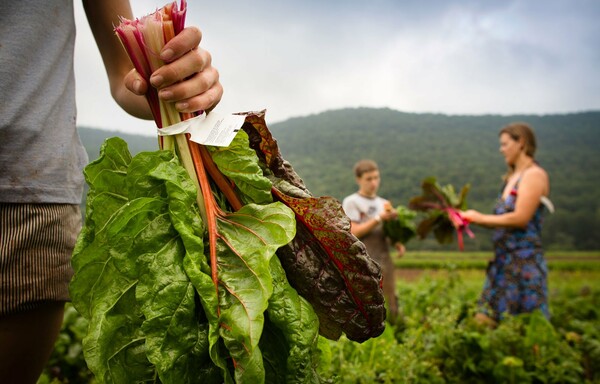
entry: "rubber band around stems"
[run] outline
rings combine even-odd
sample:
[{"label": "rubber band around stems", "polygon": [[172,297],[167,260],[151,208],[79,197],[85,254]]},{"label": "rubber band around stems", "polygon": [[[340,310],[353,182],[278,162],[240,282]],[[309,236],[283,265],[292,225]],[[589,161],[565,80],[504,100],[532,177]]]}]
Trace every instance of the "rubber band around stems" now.
[{"label": "rubber band around stems", "polygon": [[157,134],[160,136],[169,136],[186,133],[189,133],[190,128],[197,122],[200,120],[206,120],[206,113],[202,112],[203,113],[197,116],[180,122],[172,125],[160,128],[157,128]]},{"label": "rubber band around stems", "polygon": [[457,232],[457,240],[459,248],[462,252],[464,249],[464,243],[463,238],[465,233],[471,238],[475,237],[469,226],[469,221],[465,218],[463,218],[459,211],[454,208],[450,207],[443,208],[447,213],[452,223],[455,227]]}]

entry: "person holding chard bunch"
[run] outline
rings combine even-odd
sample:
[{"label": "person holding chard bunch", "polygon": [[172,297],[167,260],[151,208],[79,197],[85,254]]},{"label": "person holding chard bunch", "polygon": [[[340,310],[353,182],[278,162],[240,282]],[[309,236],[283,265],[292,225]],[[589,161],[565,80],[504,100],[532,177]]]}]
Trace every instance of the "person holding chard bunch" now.
[{"label": "person holding chard bunch", "polygon": [[[389,250],[390,246],[389,241],[384,232],[383,222],[397,219],[398,214],[389,201],[377,195],[381,180],[378,165],[374,161],[365,159],[357,162],[354,167],[355,178],[359,188],[357,192],[343,199],[343,209],[351,221],[351,233],[363,242],[370,256],[381,266],[383,278],[383,288],[390,313],[390,321],[394,323],[398,313],[398,304],[396,294],[396,286],[394,274],[394,264],[391,258]],[[398,252],[399,257],[404,256],[405,246],[397,241],[394,245]]]},{"label": "person holding chard bunch", "polygon": [[516,314],[540,310],[549,318],[547,298],[547,268],[541,241],[542,216],[544,204],[553,212],[553,208],[548,198],[550,187],[548,174],[535,160],[536,141],[533,129],[525,123],[513,123],[502,128],[499,135],[500,150],[509,169],[504,178],[504,183],[493,214],[484,214],[474,210],[468,210],[461,213],[463,218],[474,224],[495,228],[493,235],[495,257],[488,266],[486,282],[478,304],[480,308],[475,318],[483,323],[493,325],[502,318],[505,313]]},{"label": "person holding chard bunch", "polygon": [[[0,86],[5,94],[0,107],[0,271],[0,382],[14,384],[35,383],[43,370],[61,328],[64,303],[69,300],[68,285],[72,275],[71,256],[81,225],[80,206],[84,182],[82,169],[89,160],[79,138],[76,125],[74,62],[75,25],[73,0],[40,1],[22,0],[3,3],[0,12]],[[156,54],[168,64],[154,72],[149,84],[135,70],[114,32],[120,17],[132,18],[132,11],[128,0],[82,1],[88,21],[103,59],[113,98],[124,111],[136,117],[150,120],[153,116],[144,95],[150,87],[157,88],[160,99],[173,103],[181,113],[213,109],[221,98],[223,91],[217,70],[212,66],[210,53],[198,47],[202,33],[195,27],[187,28]]]}]

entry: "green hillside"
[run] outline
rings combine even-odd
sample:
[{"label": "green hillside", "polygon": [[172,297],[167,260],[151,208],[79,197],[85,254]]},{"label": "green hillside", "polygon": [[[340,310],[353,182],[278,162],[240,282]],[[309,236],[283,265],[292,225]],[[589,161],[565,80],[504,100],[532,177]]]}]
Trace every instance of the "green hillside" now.
[{"label": "green hillside", "polygon": [[[352,169],[353,164],[361,158],[371,158],[379,163],[383,179],[380,194],[396,204],[407,204],[409,198],[420,193],[420,181],[427,176],[435,176],[441,184],[450,183],[458,187],[470,182],[469,206],[485,211],[491,211],[501,185],[501,176],[506,168],[498,150],[498,131],[505,124],[515,121],[524,121],[534,126],[538,139],[537,159],[549,172],[551,180],[551,197],[557,208],[556,214],[546,216],[544,239],[547,249],[600,250],[600,151],[600,112],[593,112],[553,115],[513,115],[451,116],[439,114],[414,114],[385,109],[358,108],[330,111],[315,115],[295,118],[269,126],[284,155],[315,195],[330,195],[340,199],[356,190]],[[81,136],[93,160],[97,155],[102,133],[107,137],[117,135],[95,130],[81,129]],[[118,134],[133,146],[133,152],[156,148],[156,138]],[[489,231],[478,229],[476,239],[466,241],[467,249],[480,250],[490,249]],[[440,248],[432,241],[420,242],[412,241],[411,248]],[[94,140],[87,136],[96,133]]]}]

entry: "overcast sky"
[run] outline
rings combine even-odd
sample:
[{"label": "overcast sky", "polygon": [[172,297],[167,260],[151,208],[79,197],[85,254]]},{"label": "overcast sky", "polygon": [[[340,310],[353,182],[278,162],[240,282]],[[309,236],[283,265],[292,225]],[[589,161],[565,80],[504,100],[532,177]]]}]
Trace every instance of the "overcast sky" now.
[{"label": "overcast sky", "polygon": [[[219,70],[225,91],[217,110],[224,113],[266,109],[268,123],[345,107],[386,107],[406,112],[428,112],[452,114],[542,114],[600,110],[600,0],[570,0],[490,1],[460,0],[306,0],[252,1],[232,0],[210,1],[188,0],[187,25],[197,25],[203,32],[202,46],[212,53],[214,66]],[[154,123],[135,119],[120,110],[110,96],[102,63],[79,1],[75,1],[78,32],[76,50],[76,70],[79,125],[135,133],[154,134]],[[142,16],[165,4],[167,0],[131,0],[134,15]]]}]

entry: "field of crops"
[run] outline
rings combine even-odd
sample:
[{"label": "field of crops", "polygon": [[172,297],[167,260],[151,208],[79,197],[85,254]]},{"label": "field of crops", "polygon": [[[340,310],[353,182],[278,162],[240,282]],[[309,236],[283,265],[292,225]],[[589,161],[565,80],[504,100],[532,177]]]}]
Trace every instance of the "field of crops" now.
[{"label": "field of crops", "polygon": [[589,252],[553,253],[548,254],[551,321],[547,320],[539,313],[508,318],[495,329],[484,328],[472,320],[475,303],[482,287],[489,253],[409,253],[397,261],[398,295],[403,315],[397,324],[388,327],[383,335],[362,344],[356,344],[344,339],[330,343],[331,363],[326,375],[341,383],[600,383],[600,253]]},{"label": "field of crops", "polygon": [[[397,262],[398,292],[402,314],[397,324],[389,324],[381,336],[361,344],[342,338],[336,342],[323,340],[321,376],[333,383],[600,383],[600,253],[549,253],[548,260],[550,270],[549,281],[551,321],[537,313],[508,318],[495,329],[482,327],[473,321],[475,303],[483,283],[485,265],[490,255],[486,253],[409,253]],[[85,322],[72,308],[68,306],[64,327],[51,361],[40,383],[94,383],[93,377],[86,368],[81,352],[81,338],[85,330]]]}]

